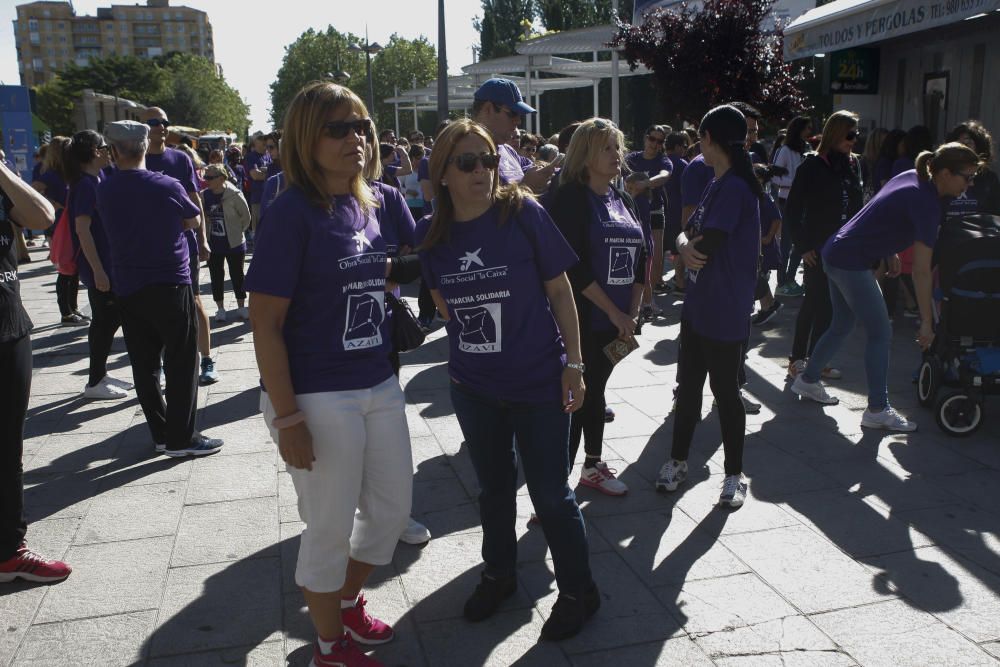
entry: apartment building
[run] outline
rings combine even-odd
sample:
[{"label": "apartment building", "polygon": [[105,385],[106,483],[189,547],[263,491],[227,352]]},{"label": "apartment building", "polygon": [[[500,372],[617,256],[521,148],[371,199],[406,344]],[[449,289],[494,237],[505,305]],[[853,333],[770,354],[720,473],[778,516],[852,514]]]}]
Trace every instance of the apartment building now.
[{"label": "apartment building", "polygon": [[174,52],[192,53],[215,61],[212,28],[204,11],[181,6],[171,7],[168,0],[146,0],[146,5],[116,5],[98,9],[96,16],[78,16],[69,1],[38,1],[17,6],[17,17],[13,25],[21,83],[29,87],[45,82],[67,63],[86,65],[90,59],[115,55],[131,55],[141,57],[153,57]]}]

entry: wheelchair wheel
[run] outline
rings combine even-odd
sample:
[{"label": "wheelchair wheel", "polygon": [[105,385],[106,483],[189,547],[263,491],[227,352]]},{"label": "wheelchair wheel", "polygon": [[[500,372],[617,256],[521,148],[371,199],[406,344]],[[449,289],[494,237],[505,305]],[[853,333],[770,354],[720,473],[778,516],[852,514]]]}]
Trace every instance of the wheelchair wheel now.
[{"label": "wheelchair wheel", "polygon": [[943,376],[943,365],[937,357],[929,356],[924,358],[919,370],[917,382],[918,403],[925,408],[929,408],[934,405],[937,392],[941,385],[941,381]]},{"label": "wheelchair wheel", "polygon": [[975,433],[982,424],[983,414],[982,404],[964,391],[957,391],[946,394],[937,405],[936,414],[936,420],[940,428],[950,435],[958,437],[968,437]]}]

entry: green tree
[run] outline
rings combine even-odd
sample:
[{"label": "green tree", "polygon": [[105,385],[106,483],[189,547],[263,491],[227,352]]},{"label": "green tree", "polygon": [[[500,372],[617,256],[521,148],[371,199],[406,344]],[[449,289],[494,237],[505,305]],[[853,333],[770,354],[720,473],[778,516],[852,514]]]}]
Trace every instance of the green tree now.
[{"label": "green tree", "polygon": [[[282,122],[285,111],[293,98],[303,86],[313,81],[327,79],[339,69],[350,75],[347,85],[367,104],[368,90],[365,55],[347,50],[351,44],[363,44],[363,40],[349,33],[341,33],[329,25],[326,31],[318,32],[310,28],[285,49],[285,55],[276,79],[271,85],[271,121],[276,126]],[[393,105],[380,102],[393,96],[397,88],[401,91],[410,89],[415,81],[417,86],[425,85],[436,77],[436,51],[424,36],[410,41],[393,33],[381,52],[372,58],[372,79],[376,109],[369,110],[378,127],[391,127],[395,121]]]},{"label": "green tree", "polygon": [[610,23],[613,21],[611,0],[536,0],[539,18],[547,31],[562,31]]},{"label": "green tree", "polygon": [[483,16],[475,18],[473,22],[475,28],[480,32],[481,38],[480,59],[485,60],[512,55],[516,53],[515,47],[523,33],[521,22],[526,19],[532,21],[535,16],[533,0],[482,0]]},{"label": "green tree", "polygon": [[182,124],[203,129],[212,129],[234,132],[239,136],[244,136],[249,126],[249,107],[237,91],[227,84],[212,62],[204,58],[188,54],[174,53],[162,59],[161,65],[171,76],[161,106],[166,110],[170,118]]}]

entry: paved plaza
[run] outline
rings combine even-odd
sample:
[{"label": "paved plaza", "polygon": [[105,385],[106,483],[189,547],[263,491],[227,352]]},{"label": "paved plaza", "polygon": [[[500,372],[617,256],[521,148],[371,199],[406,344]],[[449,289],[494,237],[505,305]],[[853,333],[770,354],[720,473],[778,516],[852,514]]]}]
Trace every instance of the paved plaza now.
[{"label": "paved plaza", "polygon": [[[537,641],[557,593],[541,529],[526,526],[532,508],[523,486],[519,498],[519,589],[494,618],[475,626],[461,619],[462,603],[478,581],[480,536],[475,475],[449,400],[444,331],[438,328],[423,347],[404,356],[403,375],[415,465],[414,514],[435,536],[424,548],[399,544],[393,564],[375,571],[368,609],[396,627],[397,639],[372,653],[388,665],[414,667],[501,665],[867,666],[996,665],[1000,654],[1000,400],[988,401],[985,426],[971,439],[950,439],[937,428],[931,413],[918,407],[911,376],[918,361],[913,320],[898,320],[890,382],[892,404],[921,423],[918,433],[890,435],[859,428],[865,393],[859,333],[837,361],[845,376],[830,389],[843,400],[835,408],[799,402],[786,388],[784,365],[797,306],[793,300],[766,329],[754,333],[755,347],[748,362],[749,388],[765,405],[760,415],[748,417],[745,462],[751,494],[745,507],[732,513],[716,507],[723,474],[719,426],[709,398],[695,439],[688,482],[674,495],[656,494],[652,485],[671,440],[670,395],[675,380],[679,307],[663,296],[667,319],[645,327],[640,348],[614,371],[607,396],[618,417],[606,430],[605,458],[632,490],[622,499],[579,488],[602,606],[580,636],[557,645]],[[33,383],[24,454],[30,545],[45,554],[66,559],[75,570],[67,581],[50,587],[18,584],[0,586],[0,665],[307,665],[314,635],[293,575],[300,529],[292,483],[259,415],[258,379],[249,324],[241,321],[212,326],[220,383],[200,390],[198,428],[227,442],[221,454],[197,461],[157,457],[137,401],[93,402],[80,399],[87,368],[86,329],[59,328],[53,273],[41,250],[33,250],[34,262],[22,267],[22,296],[35,323]],[[120,336],[109,364],[115,376],[132,379]]]}]

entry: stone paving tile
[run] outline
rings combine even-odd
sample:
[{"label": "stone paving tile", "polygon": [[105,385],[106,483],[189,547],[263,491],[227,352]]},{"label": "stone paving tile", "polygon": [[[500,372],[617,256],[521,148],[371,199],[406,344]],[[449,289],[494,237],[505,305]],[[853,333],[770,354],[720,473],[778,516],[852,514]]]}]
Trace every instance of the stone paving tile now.
[{"label": "stone paving tile", "polygon": [[277,558],[259,558],[226,563],[170,569],[168,574],[156,626],[149,640],[148,656],[157,657],[226,648],[246,647],[247,653],[255,646],[280,639],[281,634],[282,602],[280,590],[280,570]]},{"label": "stone paving tile", "polygon": [[75,544],[87,544],[173,535],[177,530],[182,508],[185,488],[183,482],[170,483],[137,487],[124,487],[106,492],[95,498],[87,515],[83,521],[76,537]]},{"label": "stone paving tile", "polygon": [[34,667],[63,666],[68,664],[113,666],[118,665],[134,665],[142,659],[142,646],[153,626],[156,615],[155,610],[125,614],[82,619],[59,623],[35,624],[27,634],[15,659],[15,663]]},{"label": "stone paving tile", "polygon": [[610,664],[650,667],[710,667],[714,664],[697,645],[694,641],[685,636],[664,640],[576,655],[572,656],[572,664],[576,667],[604,667]]},{"label": "stone paving tile", "polygon": [[50,588],[36,616],[36,624],[154,609],[159,605],[173,538],[168,536],[148,539],[78,546],[71,547],[64,558],[75,568],[70,577],[63,582]]},{"label": "stone paving tile", "polygon": [[902,665],[924,665],[973,667],[979,665],[995,665],[996,661],[976,645],[925,612],[913,608],[901,600],[889,600],[882,603],[819,614],[811,617],[813,622],[859,662],[867,667],[898,667]]},{"label": "stone paving tile", "polygon": [[808,657],[806,664],[832,664],[844,653],[806,617],[794,615],[770,621],[696,636],[695,643],[718,664],[723,659],[750,656],[773,656],[782,659],[792,656]]},{"label": "stone paving tile", "polygon": [[592,521],[595,527],[647,585],[656,586],[748,572],[749,568],[709,531],[703,529],[691,519],[679,511],[670,512],[669,508],[663,510],[597,518]]},{"label": "stone paving tile", "polygon": [[809,613],[852,606],[882,600],[886,594],[874,590],[872,573],[805,526],[794,526],[759,532],[722,536],[720,540],[766,582],[800,610]]},{"label": "stone paving tile", "polygon": [[198,460],[192,469],[185,504],[199,504],[259,497],[274,496],[278,493],[274,451],[235,457],[211,456]]},{"label": "stone paving tile", "polygon": [[871,558],[865,561],[879,570],[892,587],[923,610],[929,612],[955,630],[976,642],[1000,640],[1000,577],[963,558],[952,555],[937,546]]},{"label": "stone paving tile", "polygon": [[1000,576],[1000,532],[996,514],[973,505],[952,505],[926,509],[900,512],[895,515],[932,539],[936,544],[945,546]]},{"label": "stone paving tile", "polygon": [[755,574],[747,573],[731,576],[685,582],[682,586],[672,585],[653,589],[666,608],[672,612],[688,634],[697,635],[730,630],[795,615],[797,611]]},{"label": "stone paving tile", "polygon": [[279,525],[277,509],[273,498],[250,498],[202,505],[189,505],[184,507],[171,560],[172,567],[213,563],[250,558],[276,557],[278,551]]},{"label": "stone paving tile", "polygon": [[528,667],[557,667],[571,664],[555,643],[538,641],[543,621],[541,616],[532,608],[502,611],[486,621],[474,624],[463,621],[438,621],[418,623],[429,665],[481,665],[485,667],[506,667],[513,665]]},{"label": "stone paving tile", "polygon": [[149,662],[150,667],[220,667],[227,665],[239,664],[245,667],[282,667],[286,664],[284,646],[282,641],[272,641],[253,647],[245,647],[198,653],[154,659]]}]

